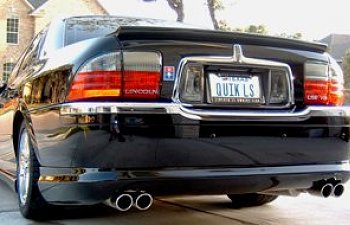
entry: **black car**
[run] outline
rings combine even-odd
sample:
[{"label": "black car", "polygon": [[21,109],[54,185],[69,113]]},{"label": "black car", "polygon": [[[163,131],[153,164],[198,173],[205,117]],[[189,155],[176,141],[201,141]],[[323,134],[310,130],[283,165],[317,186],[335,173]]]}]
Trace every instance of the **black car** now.
[{"label": "black car", "polygon": [[227,194],[234,207],[261,205],[272,201],[282,194],[293,195],[306,192],[325,197],[342,195],[345,183],[350,177],[349,152],[349,111],[343,105],[343,75],[339,66],[326,51],[327,46],[321,44],[266,36],[198,29],[186,25],[158,20],[104,16],[82,16],[55,20],[44,30],[37,35],[18,61],[0,98],[0,176],[13,186],[18,195],[20,211],[27,218],[39,218],[49,205],[90,205],[104,202],[122,211],[127,211],[134,205],[140,210],[147,210],[152,204],[154,196],[184,194]]}]

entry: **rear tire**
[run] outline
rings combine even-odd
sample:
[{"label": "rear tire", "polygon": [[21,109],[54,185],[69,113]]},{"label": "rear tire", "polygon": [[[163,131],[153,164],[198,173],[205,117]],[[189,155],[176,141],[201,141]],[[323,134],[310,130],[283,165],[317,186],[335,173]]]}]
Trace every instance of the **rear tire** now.
[{"label": "rear tire", "polygon": [[278,198],[278,196],[276,195],[269,195],[254,193],[248,193],[244,194],[228,194],[227,196],[231,199],[232,203],[232,207],[235,208],[249,207],[256,206],[260,206],[271,202]]},{"label": "rear tire", "polygon": [[19,133],[17,147],[17,183],[16,181],[17,189],[17,193],[19,204],[19,208],[21,213],[25,218],[30,219],[41,219],[45,216],[49,206],[43,198],[39,190],[37,182],[39,178],[39,163],[36,157],[24,122],[22,122]]}]

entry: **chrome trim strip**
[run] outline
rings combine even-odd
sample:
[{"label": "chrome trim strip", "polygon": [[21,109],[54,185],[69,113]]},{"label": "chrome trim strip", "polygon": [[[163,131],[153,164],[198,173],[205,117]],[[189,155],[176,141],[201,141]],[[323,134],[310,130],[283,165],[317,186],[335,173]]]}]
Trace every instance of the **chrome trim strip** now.
[{"label": "chrome trim strip", "polygon": [[323,107],[309,107],[301,111],[293,112],[295,111],[277,112],[264,112],[244,111],[240,110],[234,111],[228,111],[218,110],[214,111],[204,110],[197,110],[181,107],[182,112],[184,112],[188,115],[197,116],[199,120],[215,121],[222,120],[226,120],[235,119],[240,121],[249,120],[258,120],[281,121],[303,121],[308,119],[314,116],[322,117],[337,116],[350,116],[350,111],[345,112],[341,109],[337,108]]},{"label": "chrome trim strip", "polygon": [[[75,181],[64,181],[67,182],[89,182],[126,180],[147,178],[148,179],[181,178],[200,178],[223,177],[244,176],[273,175],[283,175],[306,174],[319,173],[317,174],[328,173],[339,173],[343,172],[350,173],[350,166],[349,161],[344,161],[337,164],[311,165],[288,166],[266,167],[244,168],[224,168],[210,169],[176,168],[165,168],[162,170],[121,170],[101,171],[97,168],[78,168],[84,173],[78,174],[73,174],[66,173],[66,168],[62,168],[62,174],[60,174],[60,168],[53,168],[55,172],[55,175],[50,175],[50,168],[46,172],[44,168],[40,168],[43,177],[58,178],[62,176],[74,176],[79,178]],[[59,179],[55,179],[50,182],[63,182]],[[47,182],[45,181],[39,179],[39,182]],[[99,177],[99,175],[103,174],[100,179]],[[93,174],[97,176],[90,176]],[[73,170],[76,168],[70,168]]]},{"label": "chrome trim strip", "polygon": [[256,120],[279,121],[304,121],[313,116],[322,117],[350,117],[350,107],[346,107],[310,106],[300,111],[293,110],[283,111],[281,110],[277,111],[255,110],[224,110],[202,109],[195,109],[186,105],[175,103],[112,103],[91,102],[87,103],[68,103],[49,107],[59,109],[61,115],[86,115],[109,114],[159,114],[167,114],[180,115],[186,118],[194,120],[215,121],[242,121],[246,120],[251,121]]},{"label": "chrome trim strip", "polygon": [[167,103],[129,103],[125,102],[117,103],[105,103],[100,102],[96,103],[69,103],[63,104],[58,106],[60,110],[60,115],[73,115],[110,114],[122,113],[129,114],[139,114],[140,112],[148,114],[179,114],[179,104]]},{"label": "chrome trim strip", "polygon": [[179,68],[177,69],[175,82],[174,87],[172,100],[176,103],[181,103],[180,96],[181,76],[186,65],[190,63],[206,65],[229,65],[227,66],[237,65],[257,68],[270,69],[268,70],[275,69],[284,70],[289,78],[287,80],[289,88],[288,99],[288,104],[281,107],[288,107],[294,104],[294,92],[293,77],[291,69],[288,64],[275,61],[244,57],[241,45],[235,44],[233,47],[233,55],[230,57],[210,56],[188,57],[182,59],[179,64]]},{"label": "chrome trim strip", "polygon": [[234,176],[247,176],[252,175],[289,174],[312,173],[332,172],[339,171],[350,172],[350,166],[348,161],[340,164],[316,165],[292,166],[268,167],[246,168],[209,169],[204,169],[182,170],[167,170],[157,171],[157,174],[162,177],[166,176],[167,177],[199,177]]}]

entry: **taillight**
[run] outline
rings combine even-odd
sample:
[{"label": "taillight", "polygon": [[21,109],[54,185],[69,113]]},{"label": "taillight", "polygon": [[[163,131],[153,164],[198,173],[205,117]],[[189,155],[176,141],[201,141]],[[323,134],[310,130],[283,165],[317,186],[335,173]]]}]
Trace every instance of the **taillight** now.
[{"label": "taillight", "polygon": [[181,83],[181,89],[182,91],[180,95],[180,99],[184,102],[199,103],[202,101],[203,95],[202,91],[203,89],[203,68],[201,65],[193,64],[187,64],[184,70],[183,71],[183,77]]},{"label": "taillight", "polygon": [[159,97],[160,93],[161,71],[161,59],[159,54],[154,52],[124,52],[124,56],[123,87],[123,95],[125,98],[150,99],[155,99]]},{"label": "taillight", "polygon": [[330,64],[310,63],[306,63],[304,70],[305,75],[304,84],[304,103],[310,105],[333,105],[338,106],[343,104],[344,99],[343,88],[344,90],[343,84],[344,84],[342,71],[338,64],[332,59],[330,59]]},{"label": "taillight", "polygon": [[271,87],[269,104],[287,104],[289,100],[289,92],[288,90],[290,89],[287,78],[286,71],[282,70],[271,70],[270,72],[271,80],[271,84],[270,82]]},{"label": "taillight", "polygon": [[[159,97],[161,80],[161,59],[159,53],[151,52],[124,52],[123,57],[120,52],[115,52],[102,55],[87,62],[77,73],[72,83],[70,91],[67,97],[67,101],[75,101],[99,98],[109,98],[155,99]],[[124,63],[122,68],[122,58]]]}]

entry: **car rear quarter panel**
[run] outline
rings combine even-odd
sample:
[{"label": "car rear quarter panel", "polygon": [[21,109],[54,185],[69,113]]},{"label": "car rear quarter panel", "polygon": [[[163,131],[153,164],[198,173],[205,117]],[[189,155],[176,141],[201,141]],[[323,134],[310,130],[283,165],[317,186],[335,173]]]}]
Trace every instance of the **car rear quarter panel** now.
[{"label": "car rear quarter panel", "polygon": [[[108,52],[120,50],[119,43],[113,35],[101,38],[97,38],[84,41],[71,45],[51,53],[48,57],[38,62],[39,69],[25,79],[20,87],[23,98],[23,103],[28,110],[23,111],[31,122],[29,123],[33,131],[33,138],[39,160],[43,165],[57,165],[58,164],[67,166],[74,157],[76,147],[75,144],[68,146],[62,146],[57,135],[61,130],[67,128],[59,114],[51,110],[52,107],[63,103],[70,87],[70,83],[78,69],[89,59],[95,56]],[[50,157],[42,157],[47,151]]]}]

